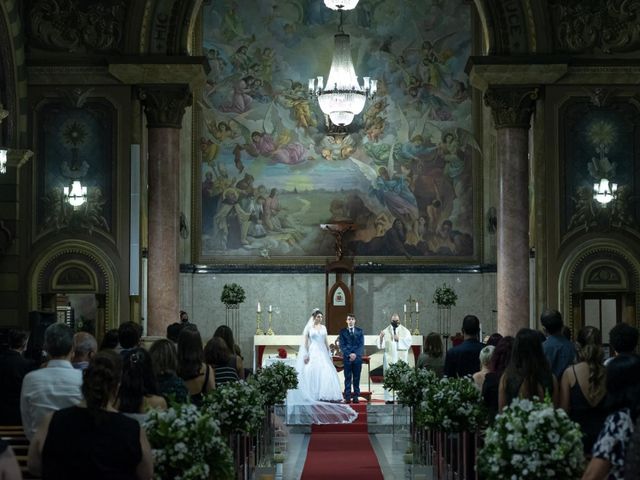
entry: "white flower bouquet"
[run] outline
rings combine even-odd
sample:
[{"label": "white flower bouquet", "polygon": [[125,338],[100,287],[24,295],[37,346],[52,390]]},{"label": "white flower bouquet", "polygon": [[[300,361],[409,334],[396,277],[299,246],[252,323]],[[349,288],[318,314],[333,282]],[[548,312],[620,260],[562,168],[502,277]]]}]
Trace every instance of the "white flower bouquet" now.
[{"label": "white flower bouquet", "polygon": [[583,448],[579,426],[570,420],[566,412],[560,409],[554,409],[549,400],[541,402],[519,399],[515,399],[496,419],[494,424],[486,432],[485,444],[478,456],[478,470],[487,478],[498,480],[509,480],[516,478],[523,480],[546,480],[550,478],[561,480],[571,480],[581,477],[584,465]]},{"label": "white flower bouquet", "polygon": [[441,286],[436,288],[435,292],[433,296],[433,303],[441,307],[448,307],[455,306],[458,298],[456,292],[450,287],[445,283]]},{"label": "white flower bouquet", "polygon": [[265,416],[264,403],[261,393],[254,383],[240,381],[223,384],[208,394],[203,403],[203,410],[210,414],[219,421],[221,432],[225,435],[237,432],[254,433],[259,430],[262,421]]},{"label": "white flower bouquet", "polygon": [[425,395],[425,391],[438,382],[438,378],[434,371],[431,370],[410,368],[410,370],[403,373],[399,386],[395,389],[399,403],[412,408],[418,407],[421,403]]},{"label": "white flower bouquet", "polygon": [[424,389],[422,401],[415,413],[415,420],[418,425],[444,431],[455,432],[467,431],[472,432],[483,426],[487,418],[487,414],[479,391],[469,377],[457,378],[449,378],[445,377],[437,380]]},{"label": "white flower bouquet", "polygon": [[256,373],[252,378],[252,382],[254,382],[261,393],[263,398],[264,405],[269,406],[283,403],[286,397],[288,390],[297,388],[298,384],[296,369],[281,362],[274,362],[273,364],[263,368]]},{"label": "white flower bouquet", "polygon": [[234,479],[234,468],[231,450],[221,436],[218,421],[209,414],[201,412],[194,404],[178,404],[164,411],[151,410],[144,425],[152,450],[154,461],[154,478],[159,480],[163,479],[182,480],[207,480],[213,478],[223,480]]},{"label": "white flower bouquet", "polygon": [[384,380],[383,385],[385,389],[397,391],[401,389],[406,382],[407,377],[412,371],[414,369],[405,362],[401,360],[388,366],[384,371]]}]

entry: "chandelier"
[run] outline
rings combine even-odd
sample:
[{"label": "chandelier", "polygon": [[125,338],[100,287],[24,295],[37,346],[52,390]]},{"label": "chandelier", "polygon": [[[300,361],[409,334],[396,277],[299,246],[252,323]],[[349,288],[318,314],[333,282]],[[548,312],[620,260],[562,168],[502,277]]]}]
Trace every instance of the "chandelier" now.
[{"label": "chandelier", "polygon": [[333,10],[350,10],[356,7],[359,0],[324,0],[325,6]]},{"label": "chandelier", "polygon": [[602,178],[599,183],[595,183],[593,188],[594,192],[593,198],[601,204],[605,205],[612,201],[615,197],[617,191],[618,185],[609,181],[608,179]]},{"label": "chandelier", "polygon": [[87,187],[82,185],[80,181],[74,180],[72,184],[71,188],[67,187],[63,187],[63,191],[66,199],[69,204],[75,208],[79,207],[85,203],[87,198]]},{"label": "chandelier", "polygon": [[[309,79],[309,94],[317,96],[320,109],[328,116],[334,125],[343,126],[349,125],[357,114],[363,111],[366,100],[372,98],[377,90],[377,81],[368,77],[363,77],[363,85],[360,84],[356,75],[351,56],[350,41],[350,36],[342,31],[342,12],[344,8],[337,8],[340,14],[339,32],[334,36],[335,44],[332,61],[326,85],[322,76]],[[331,8],[328,4],[347,4],[355,6],[358,1],[344,1],[332,2],[326,0],[325,4]]]}]

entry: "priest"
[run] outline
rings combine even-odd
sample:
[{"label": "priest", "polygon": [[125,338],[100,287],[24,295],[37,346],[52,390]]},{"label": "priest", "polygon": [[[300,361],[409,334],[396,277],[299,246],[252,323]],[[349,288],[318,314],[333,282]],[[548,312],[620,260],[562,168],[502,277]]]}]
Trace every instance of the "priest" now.
[{"label": "priest", "polygon": [[[407,328],[400,324],[400,316],[395,312],[391,317],[390,324],[380,332],[378,340],[378,348],[384,349],[383,360],[383,368],[385,373],[390,365],[394,364],[400,361],[408,362],[408,352],[412,343],[412,337],[411,333]],[[384,399],[387,404],[393,403],[393,394],[385,388],[384,393]]]}]

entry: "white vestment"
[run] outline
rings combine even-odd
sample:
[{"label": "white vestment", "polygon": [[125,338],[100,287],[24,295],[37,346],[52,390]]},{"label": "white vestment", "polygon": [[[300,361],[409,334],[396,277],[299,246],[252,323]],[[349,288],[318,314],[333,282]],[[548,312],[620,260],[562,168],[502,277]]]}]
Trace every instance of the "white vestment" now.
[{"label": "white vestment", "polygon": [[[408,362],[408,352],[412,344],[412,336],[410,331],[400,323],[396,328],[397,341],[394,340],[393,326],[389,325],[383,330],[384,334],[383,338],[378,337],[378,348],[384,349],[383,362],[383,368],[386,373],[388,366],[401,361]],[[385,388],[384,393],[385,402],[393,400],[393,394]]]}]

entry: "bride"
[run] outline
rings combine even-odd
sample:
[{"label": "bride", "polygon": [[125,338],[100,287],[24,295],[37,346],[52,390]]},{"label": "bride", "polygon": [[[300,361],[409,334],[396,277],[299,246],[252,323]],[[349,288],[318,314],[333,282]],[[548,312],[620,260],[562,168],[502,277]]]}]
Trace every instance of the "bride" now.
[{"label": "bride", "polygon": [[347,405],[336,403],[342,401],[342,388],[329,351],[327,331],[323,323],[323,313],[318,309],[314,309],[310,318],[303,332],[302,340],[296,363],[296,369],[298,377],[298,388],[290,391],[287,398],[288,418],[288,423],[350,423],[357,417],[357,413]]}]

